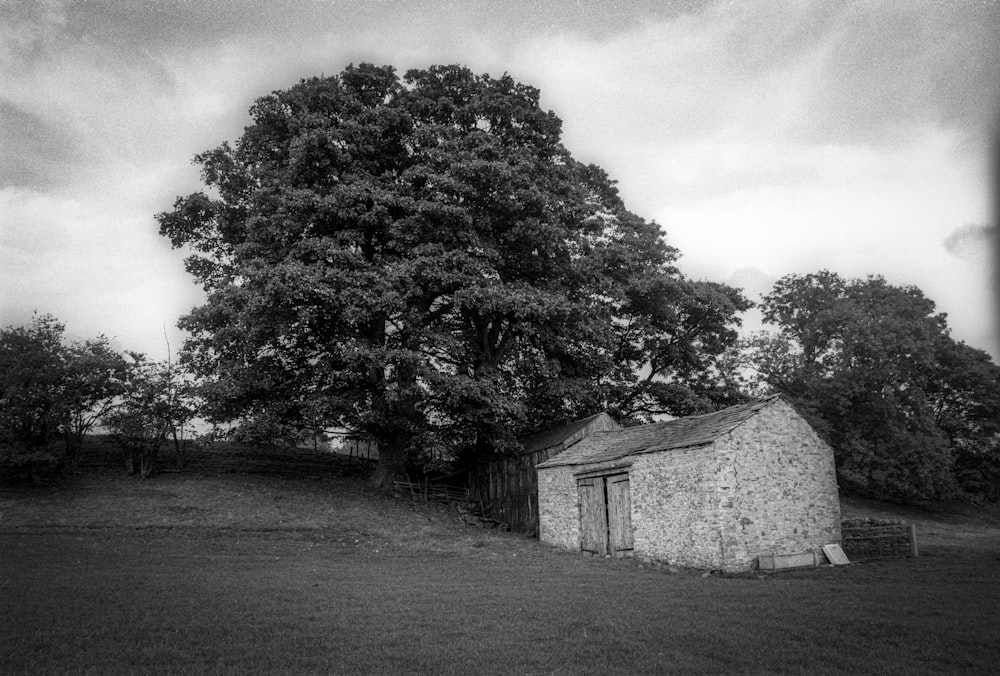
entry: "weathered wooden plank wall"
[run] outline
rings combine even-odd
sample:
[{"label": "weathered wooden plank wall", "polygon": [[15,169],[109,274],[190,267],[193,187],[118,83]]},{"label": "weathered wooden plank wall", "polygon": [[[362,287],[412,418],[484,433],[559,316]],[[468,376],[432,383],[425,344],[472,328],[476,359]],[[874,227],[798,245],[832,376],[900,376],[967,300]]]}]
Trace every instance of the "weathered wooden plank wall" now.
[{"label": "weathered wooden plank wall", "polygon": [[619,424],[604,412],[562,427],[521,439],[527,451],[515,456],[496,460],[474,466],[470,471],[469,480],[470,499],[479,504],[488,517],[494,519],[513,531],[538,534],[538,494],[536,466],[560,453],[577,441],[595,432],[621,428]]},{"label": "weathered wooden plank wall", "polygon": [[536,465],[549,459],[564,449],[559,445],[514,457],[504,458],[475,466],[470,473],[470,498],[476,503],[481,505],[486,515],[498,521],[514,532],[538,533],[538,498]]}]

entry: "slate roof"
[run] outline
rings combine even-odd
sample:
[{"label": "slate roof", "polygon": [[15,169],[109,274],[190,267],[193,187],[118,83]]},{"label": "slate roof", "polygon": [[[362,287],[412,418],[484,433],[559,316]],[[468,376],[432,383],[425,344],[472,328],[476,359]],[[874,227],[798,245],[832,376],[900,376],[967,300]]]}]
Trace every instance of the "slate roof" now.
[{"label": "slate roof", "polygon": [[732,407],[711,413],[604,432],[596,432],[578,442],[550,460],[539,464],[538,468],[599,463],[614,461],[631,455],[706,445],[732,430],[780,397],[780,395],[774,395],[762,400]]},{"label": "slate roof", "polygon": [[593,422],[602,417],[607,417],[611,423],[617,425],[607,414],[602,412],[580,420],[558,427],[546,430],[520,438],[523,449],[522,454],[528,454],[558,445],[568,440]]}]

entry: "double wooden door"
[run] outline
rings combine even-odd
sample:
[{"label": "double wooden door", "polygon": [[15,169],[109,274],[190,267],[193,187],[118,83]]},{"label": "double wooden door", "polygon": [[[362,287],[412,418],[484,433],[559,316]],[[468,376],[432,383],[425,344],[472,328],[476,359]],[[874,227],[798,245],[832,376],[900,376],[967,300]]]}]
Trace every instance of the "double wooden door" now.
[{"label": "double wooden door", "polygon": [[582,478],[578,480],[578,486],[580,503],[581,549],[598,555],[627,556],[633,549],[633,538],[630,511],[630,494],[628,473]]}]

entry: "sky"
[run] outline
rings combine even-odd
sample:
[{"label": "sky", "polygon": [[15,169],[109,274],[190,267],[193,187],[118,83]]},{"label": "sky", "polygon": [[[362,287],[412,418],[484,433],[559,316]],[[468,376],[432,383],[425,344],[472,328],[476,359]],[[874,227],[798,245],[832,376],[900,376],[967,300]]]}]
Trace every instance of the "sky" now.
[{"label": "sky", "polygon": [[[577,159],[601,165],[616,180],[628,209],[661,225],[687,276],[733,284],[757,301],[779,277],[828,269],[851,279],[877,273],[894,285],[916,285],[946,313],[953,336],[1000,359],[996,288],[996,180],[990,166],[1000,121],[1000,4],[983,0],[870,2],[601,1],[315,0],[92,0],[88,1],[0,0],[0,327],[27,324],[35,311],[63,320],[72,339],[106,335],[119,347],[163,359],[183,341],[176,320],[204,298],[183,269],[183,254],[158,235],[155,214],[170,210],[175,199],[202,188],[193,155],[240,137],[254,99],[315,75],[335,75],[351,63],[369,62],[406,69],[457,63],[494,76],[506,73],[541,90],[541,104],[563,120],[563,142]],[[759,311],[746,315],[746,329],[759,329]]]}]

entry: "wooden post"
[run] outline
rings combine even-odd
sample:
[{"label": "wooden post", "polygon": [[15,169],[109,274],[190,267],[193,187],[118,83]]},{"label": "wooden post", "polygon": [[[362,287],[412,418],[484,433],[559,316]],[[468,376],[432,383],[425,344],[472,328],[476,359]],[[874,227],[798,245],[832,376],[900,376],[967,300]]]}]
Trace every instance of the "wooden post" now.
[{"label": "wooden post", "polygon": [[918,548],[916,534],[916,529],[915,524],[908,524],[908,536],[910,548],[910,555],[914,557],[919,557]]}]

